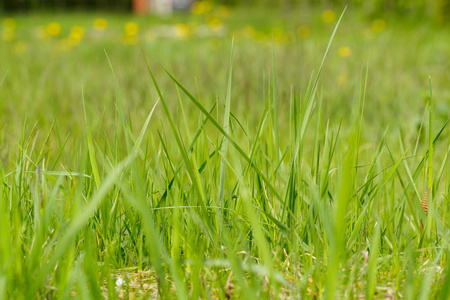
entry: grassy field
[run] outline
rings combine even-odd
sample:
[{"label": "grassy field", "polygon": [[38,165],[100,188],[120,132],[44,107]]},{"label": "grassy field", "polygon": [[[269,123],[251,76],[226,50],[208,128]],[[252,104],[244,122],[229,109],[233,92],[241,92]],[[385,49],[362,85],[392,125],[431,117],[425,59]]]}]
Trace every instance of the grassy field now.
[{"label": "grassy field", "polygon": [[450,284],[448,262],[450,231],[447,221],[450,214],[448,157],[450,152],[448,71],[450,31],[425,19],[390,15],[367,17],[349,7],[337,26],[343,8],[275,10],[258,8],[250,12],[201,2],[189,12],[163,17],[92,13],[9,15],[1,16],[0,67],[0,160],[0,296],[5,299],[58,298],[97,298],[266,299],[364,298],[369,299],[448,299]]}]

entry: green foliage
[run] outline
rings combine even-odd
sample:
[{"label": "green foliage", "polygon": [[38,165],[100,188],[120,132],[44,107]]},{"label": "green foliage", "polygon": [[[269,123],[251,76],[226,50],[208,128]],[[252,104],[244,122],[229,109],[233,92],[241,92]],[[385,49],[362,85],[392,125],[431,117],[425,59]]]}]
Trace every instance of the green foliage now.
[{"label": "green foliage", "polygon": [[[191,299],[356,298],[398,297],[428,299],[447,299],[450,270],[447,265],[450,235],[449,220],[449,138],[438,77],[433,75],[433,91],[425,84],[425,95],[413,84],[402,86],[407,80],[388,71],[418,67],[405,57],[408,51],[390,56],[376,48],[369,69],[365,61],[349,62],[362,57],[337,54],[358,35],[344,36],[351,26],[342,17],[330,28],[313,15],[315,25],[327,33],[328,45],[319,30],[319,39],[299,38],[289,42],[276,41],[276,30],[267,43],[236,35],[229,43],[214,37],[206,39],[166,40],[137,46],[116,44],[111,40],[82,44],[68,52],[51,52],[54,40],[35,41],[34,53],[15,53],[12,45],[1,49],[0,97],[6,121],[16,120],[0,128],[0,140],[12,140],[7,156],[1,148],[0,189],[0,297],[19,299],[42,298],[166,298]],[[393,27],[376,37],[377,44],[402,43],[402,26]],[[7,100],[25,100],[27,95],[39,103],[28,110]],[[393,90],[399,98],[415,96],[418,101],[391,105]],[[428,215],[423,211],[420,201],[427,188],[431,189]],[[317,72],[305,74],[301,58],[316,63]],[[341,68],[351,70],[350,80],[338,82],[334,79]],[[254,62],[267,66],[270,72],[251,70]],[[441,36],[426,37],[440,50]],[[6,116],[15,106],[25,118]],[[286,80],[297,80],[301,86],[289,88]],[[390,112],[398,116],[387,129]],[[423,56],[436,53],[424,47]],[[317,42],[324,55],[317,58]],[[56,66],[44,54],[52,53]],[[225,45],[217,50],[213,51],[219,41]],[[340,91],[351,84],[350,93]],[[155,62],[159,57],[166,69]],[[408,110],[392,112],[393,107]],[[85,60],[73,61],[79,55]]]}]

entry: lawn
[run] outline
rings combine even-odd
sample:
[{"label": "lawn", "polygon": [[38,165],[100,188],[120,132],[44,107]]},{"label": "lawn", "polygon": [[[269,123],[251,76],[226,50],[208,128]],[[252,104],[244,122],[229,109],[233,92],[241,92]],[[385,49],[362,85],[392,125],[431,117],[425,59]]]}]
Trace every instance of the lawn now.
[{"label": "lawn", "polygon": [[242,299],[287,298],[448,299],[450,280],[448,262],[450,231],[447,221],[450,214],[448,157],[450,152],[448,71],[450,30],[425,18],[390,14],[369,16],[349,6],[340,20],[343,8],[274,9],[264,8],[231,8],[200,3],[191,11],[163,17],[105,13],[38,13],[1,16],[0,58],[0,162],[0,295],[4,298],[114,298]]}]

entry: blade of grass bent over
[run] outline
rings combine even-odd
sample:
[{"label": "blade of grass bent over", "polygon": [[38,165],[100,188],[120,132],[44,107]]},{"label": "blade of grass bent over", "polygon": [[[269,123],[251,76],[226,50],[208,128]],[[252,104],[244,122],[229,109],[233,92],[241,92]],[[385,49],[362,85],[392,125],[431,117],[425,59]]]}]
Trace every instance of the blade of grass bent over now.
[{"label": "blade of grass bent over", "polygon": [[198,170],[193,167],[189,159],[180,137],[176,129],[176,127],[168,108],[167,104],[165,100],[153,74],[148,63],[147,59],[145,57],[147,67],[153,82],[161,101],[164,111],[168,120],[173,134],[175,138],[176,142],[186,166],[187,171],[190,179],[193,184],[194,188],[198,195],[199,199],[198,203],[200,206],[205,221],[207,226],[205,227],[212,238],[213,230],[208,217],[208,212],[206,208],[205,199]]},{"label": "blade of grass bent over", "polygon": [[202,112],[211,122],[228,140],[239,153],[263,180],[278,200],[282,202],[284,201],[282,197],[270,182],[267,178],[256,165],[252,162],[248,156],[244,151],[234,140],[230,135],[225,132],[225,131],[214,118],[206,109],[203,105],[201,105],[195,97],[169,72],[164,68],[164,69],[169,76],[181,89],[188,97]]}]

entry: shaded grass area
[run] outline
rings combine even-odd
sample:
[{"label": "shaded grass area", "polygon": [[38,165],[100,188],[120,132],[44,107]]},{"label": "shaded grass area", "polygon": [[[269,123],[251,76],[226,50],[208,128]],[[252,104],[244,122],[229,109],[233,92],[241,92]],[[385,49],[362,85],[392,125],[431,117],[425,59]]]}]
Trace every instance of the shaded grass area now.
[{"label": "shaded grass area", "polygon": [[[420,57],[404,48],[403,39],[411,41],[411,32],[393,20],[383,32],[366,34],[373,24],[348,12],[349,20],[343,20],[331,43],[327,43],[335,25],[322,22],[318,11],[302,21],[312,30],[309,37],[272,41],[260,41],[238,17],[231,22],[242,35],[219,37],[158,38],[148,43],[141,35],[138,45],[122,45],[113,29],[105,39],[85,41],[67,51],[57,50],[58,37],[32,41],[28,50],[17,54],[12,43],[1,49],[1,79],[8,70],[0,90],[4,115],[0,201],[0,286],[4,297],[21,298],[123,298],[128,297],[201,298],[351,298],[418,297],[422,299],[447,297],[449,235],[448,162],[445,91],[441,83],[447,76],[433,54],[444,49],[440,29],[415,27],[414,35],[431,43],[416,42]],[[274,19],[283,25],[287,36],[303,25]],[[422,74],[427,67],[437,74],[432,80]],[[120,29],[125,16],[118,16],[112,24]],[[50,17],[35,16],[35,22],[49,23]],[[404,51],[385,53],[386,45]],[[348,56],[342,47],[348,47],[352,54]]]}]

